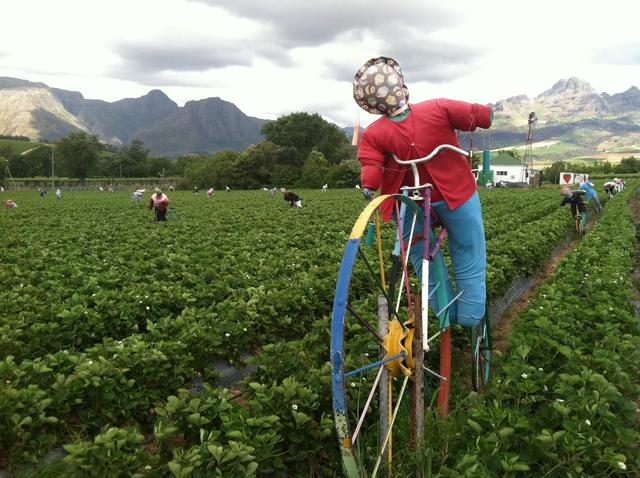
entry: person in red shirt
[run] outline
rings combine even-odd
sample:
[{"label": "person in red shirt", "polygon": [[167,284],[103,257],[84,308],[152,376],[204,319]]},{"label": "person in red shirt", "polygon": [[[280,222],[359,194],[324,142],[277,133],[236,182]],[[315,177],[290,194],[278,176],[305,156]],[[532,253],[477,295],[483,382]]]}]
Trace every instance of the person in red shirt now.
[{"label": "person in red shirt", "polygon": [[149,209],[155,209],[155,220],[159,222],[160,221],[166,221],[166,214],[169,203],[169,199],[159,188],[155,188],[154,193],[150,199],[149,205]]},{"label": "person in red shirt", "polygon": [[[379,57],[368,61],[357,71],[353,84],[354,99],[366,112],[383,116],[366,128],[358,148],[358,159],[361,164],[361,183],[366,198],[379,188],[382,195],[400,193],[403,185],[413,186],[413,175],[409,166],[397,164],[392,155],[406,161],[428,156],[438,145],[447,144],[459,147],[456,130],[473,131],[478,127],[490,128],[493,110],[489,106],[442,98],[409,104],[409,94],[400,65],[393,58]],[[433,187],[431,195],[432,205],[444,226],[448,228],[449,246],[456,287],[465,292],[450,309],[450,320],[466,326],[476,326],[484,316],[486,299],[486,246],[479,198],[473,173],[466,157],[450,150],[444,150],[431,160],[418,165],[420,184],[430,183]],[[419,277],[422,272],[422,240],[411,247],[410,258]],[[392,220],[392,203],[388,201],[382,205],[383,220]],[[407,214],[407,224],[403,229],[408,235],[412,219]],[[439,306],[436,301],[433,305],[437,312]],[[446,284],[451,296],[451,285]],[[415,230],[414,237],[422,232]]]}]

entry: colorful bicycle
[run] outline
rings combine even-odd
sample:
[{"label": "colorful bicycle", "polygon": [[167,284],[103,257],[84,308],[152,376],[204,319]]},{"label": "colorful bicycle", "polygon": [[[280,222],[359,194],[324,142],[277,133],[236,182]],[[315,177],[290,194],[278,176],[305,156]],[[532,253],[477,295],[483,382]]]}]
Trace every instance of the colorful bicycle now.
[{"label": "colorful bicycle", "polygon": [[[451,379],[451,345],[450,308],[465,291],[452,292],[447,286],[447,270],[441,248],[447,233],[446,228],[438,225],[435,213],[431,207],[431,184],[420,184],[417,165],[432,158],[443,149],[449,149],[468,156],[467,152],[451,145],[440,145],[427,157],[397,163],[411,166],[414,178],[414,187],[403,187],[403,194],[383,195],[370,201],[355,223],[345,249],[339,273],[333,307],[331,331],[332,395],[336,430],[346,475],[350,478],[375,477],[383,464],[391,472],[393,465],[394,429],[411,429],[410,434],[396,434],[396,446],[404,447],[423,439],[425,412],[431,414],[432,407],[425,407],[425,403],[437,405],[437,414],[447,414]],[[471,330],[471,381],[476,390],[489,383],[491,339],[488,320],[483,320]],[[422,278],[409,272],[411,248],[422,238]],[[382,207],[392,207],[395,221],[383,224],[381,220]],[[411,391],[410,407],[401,407],[409,384]],[[361,389],[370,389],[365,396]]]}]

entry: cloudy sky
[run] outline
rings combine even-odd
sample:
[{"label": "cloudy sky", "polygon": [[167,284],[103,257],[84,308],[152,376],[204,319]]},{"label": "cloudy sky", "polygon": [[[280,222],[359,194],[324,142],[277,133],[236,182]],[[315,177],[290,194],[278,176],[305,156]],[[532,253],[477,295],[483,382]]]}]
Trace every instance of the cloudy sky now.
[{"label": "cloudy sky", "polygon": [[[342,126],[352,125],[359,110],[351,97],[351,80],[356,70],[369,58],[382,55],[396,57],[403,69],[413,102],[438,96],[487,103],[519,94],[538,95],[562,78],[576,76],[589,82],[598,90],[616,94],[640,82],[640,2],[629,0],[538,0],[529,2],[510,0],[458,1],[412,0],[275,0],[16,0],[3,2],[0,35],[0,75],[42,82],[53,87],[82,92],[85,97],[110,101],[144,95],[151,89],[161,89],[180,105],[188,101],[216,96],[236,104],[247,115],[270,119],[295,111],[316,112]],[[362,112],[361,121],[366,125],[377,117]]]}]

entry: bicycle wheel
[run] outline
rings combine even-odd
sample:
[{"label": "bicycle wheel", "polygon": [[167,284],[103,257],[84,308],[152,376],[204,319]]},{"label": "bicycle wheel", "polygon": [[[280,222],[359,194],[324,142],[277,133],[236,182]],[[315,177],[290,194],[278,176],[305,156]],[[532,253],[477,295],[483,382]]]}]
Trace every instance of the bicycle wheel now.
[{"label": "bicycle wheel", "polygon": [[587,223],[587,213],[585,212],[581,212],[578,217],[578,231],[580,236],[582,236],[586,233]]},{"label": "bicycle wheel", "polygon": [[[410,274],[409,257],[414,228],[409,231],[410,240],[397,243],[396,237],[408,237],[402,229],[403,220],[382,224],[380,208],[387,201],[392,204],[397,217],[402,217],[402,208],[414,217],[413,224],[424,225],[423,210],[412,200],[402,195],[384,195],[371,201],[354,225],[343,256],[334,297],[331,332],[332,395],[336,430],[346,476],[350,478],[375,475],[381,466],[393,468],[394,450],[405,450],[411,442],[409,430],[420,429],[424,411],[420,387],[414,387],[411,407],[401,407],[408,382],[417,383],[426,376],[424,387],[427,394],[437,395],[439,411],[443,414],[447,408],[451,358],[450,331],[448,313],[449,298],[446,285],[446,269],[440,253],[430,262],[427,270],[436,286],[424,290],[415,274]],[[414,312],[417,294],[445,305],[437,317],[432,314],[424,324],[420,313]],[[425,333],[428,351],[424,358],[424,364],[420,363],[421,339],[414,346],[414,336],[419,335],[419,325],[426,325]],[[430,230],[430,239],[436,239]],[[386,316],[389,325],[383,325]]]},{"label": "bicycle wheel", "polygon": [[490,375],[490,358],[492,347],[492,343],[490,329],[490,320],[485,313],[485,318],[476,326],[470,328],[472,355],[471,362],[472,384],[475,391],[479,391],[485,388],[489,385]]}]

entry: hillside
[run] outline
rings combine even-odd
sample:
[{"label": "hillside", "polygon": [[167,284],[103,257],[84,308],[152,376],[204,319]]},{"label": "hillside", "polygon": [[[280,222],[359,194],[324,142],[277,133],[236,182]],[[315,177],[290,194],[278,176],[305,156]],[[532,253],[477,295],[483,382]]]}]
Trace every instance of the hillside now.
[{"label": "hillside", "polygon": [[153,155],[175,156],[192,153],[210,153],[227,148],[241,150],[262,140],[260,131],[266,120],[248,117],[234,105],[219,98],[211,98],[189,102],[181,108],[160,90],[153,90],[140,98],[128,98],[113,102],[85,99],[81,93],[53,88],[46,85],[13,78],[0,77],[0,134],[28,136],[33,139],[44,138],[54,141],[74,130],[82,130],[97,135],[101,140],[115,145],[126,144],[136,138],[142,139]]},{"label": "hillside", "polygon": [[491,131],[491,145],[496,148],[521,145],[525,143],[527,135],[527,119],[530,112],[534,111],[539,119],[533,133],[535,141],[554,140],[574,147],[550,153],[550,157],[560,158],[608,151],[618,148],[640,144],[640,90],[634,86],[624,92],[611,95],[604,93],[600,94],[588,83],[577,78],[561,79],[549,89],[534,98],[522,95],[499,101],[494,105],[495,111],[494,125]]},{"label": "hillside", "polygon": [[[266,120],[247,116],[233,104],[217,97],[188,102],[181,108],[159,89],[138,98],[128,98],[112,102],[84,98],[80,92],[52,88],[44,84],[14,78],[0,77],[0,134],[23,135],[35,139],[55,140],[74,130],[83,130],[97,135],[101,140],[115,145],[126,144],[136,138],[142,139],[153,155],[175,156],[193,153],[210,153],[223,149],[241,150],[262,140],[260,131]],[[538,149],[534,153],[538,158],[553,159],[600,154],[640,145],[640,89],[634,86],[621,93],[599,93],[586,81],[576,78],[561,79],[534,98],[520,95],[498,101],[493,105],[495,109],[494,123],[488,135],[491,148],[519,147],[525,145],[527,134],[527,117],[532,110],[537,114],[538,121],[534,131],[534,140],[561,143],[563,147]],[[345,128],[346,135],[351,138],[352,128]]]}]

